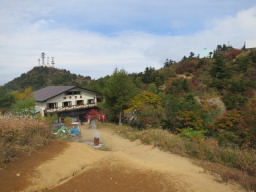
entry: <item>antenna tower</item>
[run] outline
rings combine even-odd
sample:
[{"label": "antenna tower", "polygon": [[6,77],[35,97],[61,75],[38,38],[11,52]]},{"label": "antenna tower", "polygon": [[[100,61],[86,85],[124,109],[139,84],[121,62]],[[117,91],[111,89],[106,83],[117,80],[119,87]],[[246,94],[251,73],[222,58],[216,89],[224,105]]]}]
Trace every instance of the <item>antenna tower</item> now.
[{"label": "antenna tower", "polygon": [[40,61],[41,61],[39,57],[38,62],[39,67],[40,65]]},{"label": "antenna tower", "polygon": [[51,57],[51,64],[53,68],[55,64],[54,60],[54,57]]},{"label": "antenna tower", "polygon": [[42,62],[42,66],[45,66],[45,53],[43,51],[41,54]]},{"label": "antenna tower", "polygon": [[50,66],[49,61],[50,59],[48,55],[47,57],[47,66]]}]

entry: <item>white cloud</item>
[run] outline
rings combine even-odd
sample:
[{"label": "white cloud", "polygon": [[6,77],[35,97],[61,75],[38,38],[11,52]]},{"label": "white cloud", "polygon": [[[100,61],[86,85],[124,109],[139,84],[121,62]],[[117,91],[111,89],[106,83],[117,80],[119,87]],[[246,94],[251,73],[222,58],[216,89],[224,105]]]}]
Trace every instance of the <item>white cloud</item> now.
[{"label": "white cloud", "polygon": [[[12,30],[9,28],[0,32],[0,76],[1,74],[0,84],[5,83],[13,78],[37,65],[37,60],[40,56],[40,52],[44,51],[51,56],[55,56],[56,66],[60,68],[65,68],[73,72],[84,75],[89,75],[95,78],[113,73],[114,67],[123,68],[130,72],[139,72],[144,70],[146,66],[153,66],[157,68],[161,67],[166,58],[170,58],[178,60],[185,54],[188,55],[190,51],[197,53],[204,48],[214,49],[217,44],[229,43],[237,47],[242,47],[244,41],[249,39],[255,42],[256,38],[256,7],[241,11],[235,16],[212,22],[205,29],[189,35],[155,35],[147,32],[135,31],[125,31],[117,33],[113,36],[109,36],[90,31],[82,30],[78,31],[70,28],[58,28],[52,27],[55,23],[54,19],[39,18],[31,22],[22,22],[18,18],[11,19],[8,13],[6,17],[10,19],[9,23],[24,24],[20,29]],[[50,5],[47,10],[42,11],[42,15],[47,15],[51,9]],[[22,18],[26,18],[28,14],[24,14]],[[35,10],[39,9],[35,5]],[[0,25],[3,26],[3,21]]]}]

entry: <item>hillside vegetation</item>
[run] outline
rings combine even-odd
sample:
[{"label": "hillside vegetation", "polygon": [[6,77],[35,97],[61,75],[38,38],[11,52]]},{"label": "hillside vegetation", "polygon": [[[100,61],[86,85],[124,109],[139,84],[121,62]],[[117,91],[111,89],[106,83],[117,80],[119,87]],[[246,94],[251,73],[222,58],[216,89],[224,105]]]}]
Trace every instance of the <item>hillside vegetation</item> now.
[{"label": "hillside vegetation", "polygon": [[50,67],[39,66],[41,67],[35,67],[27,73],[23,73],[20,77],[18,77],[11,81],[5,84],[4,87],[7,90],[17,90],[24,91],[24,89],[28,87],[32,87],[33,90],[37,90],[44,87],[52,85],[72,85],[84,87],[88,85],[91,80],[90,76],[85,77],[78,75],[70,73],[69,71]]},{"label": "hillside vegetation", "polygon": [[[116,70],[112,76],[93,81],[90,86],[101,90],[109,96],[104,107],[109,119],[115,121],[120,120],[120,111],[122,114],[122,118],[127,122],[140,129],[155,128],[161,128],[166,129],[176,134],[181,134],[184,138],[200,141],[209,138],[216,140],[220,146],[227,146],[247,148],[256,148],[256,130],[255,126],[256,120],[256,97],[255,93],[256,85],[256,50],[236,49],[225,45],[221,46],[219,45],[214,52],[209,54],[209,57],[204,58],[200,58],[191,53],[189,57],[185,57],[179,62],[175,62],[171,60],[166,60],[163,68],[156,70],[150,67],[146,68],[144,72],[131,74],[127,74],[133,81],[129,84],[134,84],[136,88],[130,89],[132,85],[123,86],[119,77],[125,72]],[[122,101],[122,108],[111,108],[107,106]],[[113,87],[119,90],[118,94],[110,93]],[[126,90],[130,90],[131,97],[127,98]],[[126,95],[125,101],[121,99],[123,93]]]}]

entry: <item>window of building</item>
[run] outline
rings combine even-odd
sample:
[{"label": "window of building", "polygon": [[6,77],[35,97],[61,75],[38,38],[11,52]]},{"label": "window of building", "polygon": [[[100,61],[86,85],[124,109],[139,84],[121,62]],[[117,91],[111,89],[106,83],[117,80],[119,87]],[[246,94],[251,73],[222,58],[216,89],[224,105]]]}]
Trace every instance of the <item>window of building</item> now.
[{"label": "window of building", "polygon": [[63,107],[67,107],[72,106],[72,105],[71,101],[67,101],[62,103]]},{"label": "window of building", "polygon": [[80,95],[80,91],[74,91],[73,94],[76,95]]},{"label": "window of building", "polygon": [[87,102],[87,104],[94,104],[95,103],[94,99],[88,99]]},{"label": "window of building", "polygon": [[97,98],[97,103],[101,103],[103,100],[103,98]]},{"label": "window of building", "polygon": [[68,91],[67,90],[66,95],[80,95],[81,92],[79,91]]},{"label": "window of building", "polygon": [[48,103],[47,106],[49,109],[57,108],[57,103]]},{"label": "window of building", "polygon": [[77,100],[76,103],[78,105],[83,105],[84,104],[84,100]]}]

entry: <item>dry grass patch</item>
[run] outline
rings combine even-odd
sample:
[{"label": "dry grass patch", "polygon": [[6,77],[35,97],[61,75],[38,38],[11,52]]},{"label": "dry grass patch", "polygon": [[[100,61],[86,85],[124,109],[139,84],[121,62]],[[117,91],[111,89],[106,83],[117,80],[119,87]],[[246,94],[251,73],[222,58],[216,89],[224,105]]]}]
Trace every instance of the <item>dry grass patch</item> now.
[{"label": "dry grass patch", "polygon": [[34,150],[37,146],[47,145],[49,140],[51,137],[51,131],[52,127],[49,123],[43,120],[37,119],[30,117],[3,116],[0,116],[0,167],[4,165],[4,163],[11,161],[15,158],[18,153],[25,152],[30,152]]}]

